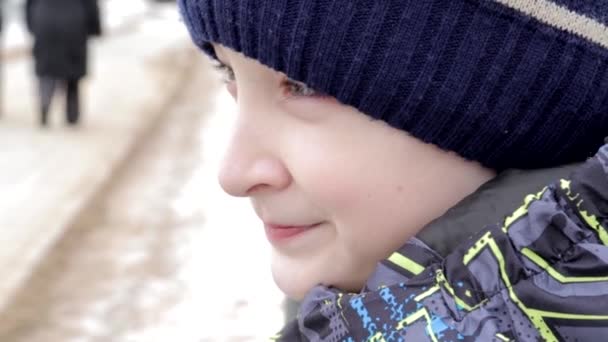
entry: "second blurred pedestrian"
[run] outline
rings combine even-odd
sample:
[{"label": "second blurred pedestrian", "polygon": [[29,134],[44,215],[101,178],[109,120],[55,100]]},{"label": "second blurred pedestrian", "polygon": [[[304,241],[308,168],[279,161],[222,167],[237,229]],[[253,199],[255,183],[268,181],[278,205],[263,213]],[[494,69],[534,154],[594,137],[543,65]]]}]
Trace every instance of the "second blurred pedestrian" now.
[{"label": "second blurred pedestrian", "polygon": [[58,85],[64,86],[66,95],[66,122],[71,125],[77,124],[80,116],[79,95],[79,81],[87,74],[88,47],[88,39],[92,36],[99,36],[101,32],[99,9],[97,0],[26,0],[26,20],[28,29],[34,38],[33,54],[35,61],[35,70],[39,81],[40,93],[40,122],[41,126],[47,126],[49,111],[53,96]]}]

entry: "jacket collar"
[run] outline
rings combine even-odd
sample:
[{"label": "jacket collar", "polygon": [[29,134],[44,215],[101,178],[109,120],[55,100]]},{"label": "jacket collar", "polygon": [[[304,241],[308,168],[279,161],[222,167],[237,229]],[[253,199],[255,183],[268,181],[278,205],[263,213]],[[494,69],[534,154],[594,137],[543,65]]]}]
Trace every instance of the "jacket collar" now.
[{"label": "jacket collar", "polygon": [[531,170],[506,170],[493,179],[483,185],[476,191],[450,209],[443,215],[427,225],[418,233],[417,238],[439,254],[444,257],[450,253],[454,248],[488,225],[500,223],[510,213],[520,206],[525,196],[531,193],[537,192],[545,186],[553,182],[566,177],[581,164],[579,163],[549,169]]}]

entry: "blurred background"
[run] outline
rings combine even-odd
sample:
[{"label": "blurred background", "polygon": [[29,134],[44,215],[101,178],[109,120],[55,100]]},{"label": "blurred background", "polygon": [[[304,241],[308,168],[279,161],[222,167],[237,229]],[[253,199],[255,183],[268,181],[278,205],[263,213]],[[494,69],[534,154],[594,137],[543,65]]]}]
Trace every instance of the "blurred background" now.
[{"label": "blurred background", "polygon": [[246,200],[230,198],[221,191],[215,177],[235,106],[204,56],[195,50],[180,20],[174,1],[132,0],[99,0],[102,34],[88,41],[88,72],[80,86],[80,117],[77,124],[65,123],[66,102],[61,88],[51,104],[46,125],[41,125],[39,91],[32,53],[33,39],[25,25],[24,0],[3,0],[0,64],[0,273],[0,342],[58,342],[253,341],[266,340],[280,329],[284,320],[283,297],[273,283],[269,270],[269,250],[260,225]]}]

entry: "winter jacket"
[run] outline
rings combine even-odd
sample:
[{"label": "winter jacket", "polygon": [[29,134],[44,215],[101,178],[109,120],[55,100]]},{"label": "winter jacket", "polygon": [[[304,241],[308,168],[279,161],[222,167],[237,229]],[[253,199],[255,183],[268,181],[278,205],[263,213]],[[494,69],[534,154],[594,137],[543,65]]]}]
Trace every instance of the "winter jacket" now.
[{"label": "winter jacket", "polygon": [[35,60],[36,75],[63,79],[79,79],[87,74],[87,41],[90,36],[102,34],[97,0],[26,0],[26,20],[28,29],[34,36],[34,44],[33,53]]},{"label": "winter jacket", "polygon": [[[501,341],[608,341],[608,145],[604,145],[594,158],[581,165],[538,171],[512,171],[502,174],[423,229],[421,233],[388,258],[381,262],[361,293],[343,293],[336,289],[319,286],[314,288],[303,301],[297,320],[286,326],[275,339],[281,341]],[[548,179],[557,181],[543,188],[541,184]]]}]

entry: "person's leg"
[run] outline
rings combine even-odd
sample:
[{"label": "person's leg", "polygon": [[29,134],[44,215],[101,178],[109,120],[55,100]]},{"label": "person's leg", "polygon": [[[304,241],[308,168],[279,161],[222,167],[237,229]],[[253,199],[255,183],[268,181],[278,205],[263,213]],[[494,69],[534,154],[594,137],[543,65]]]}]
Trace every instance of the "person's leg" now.
[{"label": "person's leg", "polygon": [[52,100],[53,95],[55,91],[56,85],[56,79],[49,77],[39,77],[40,106],[40,122],[41,126],[48,126],[48,116]]},{"label": "person's leg", "polygon": [[68,124],[74,125],[78,123],[80,114],[79,103],[79,80],[67,80],[66,87],[66,91],[67,95],[66,100],[66,120]]}]

